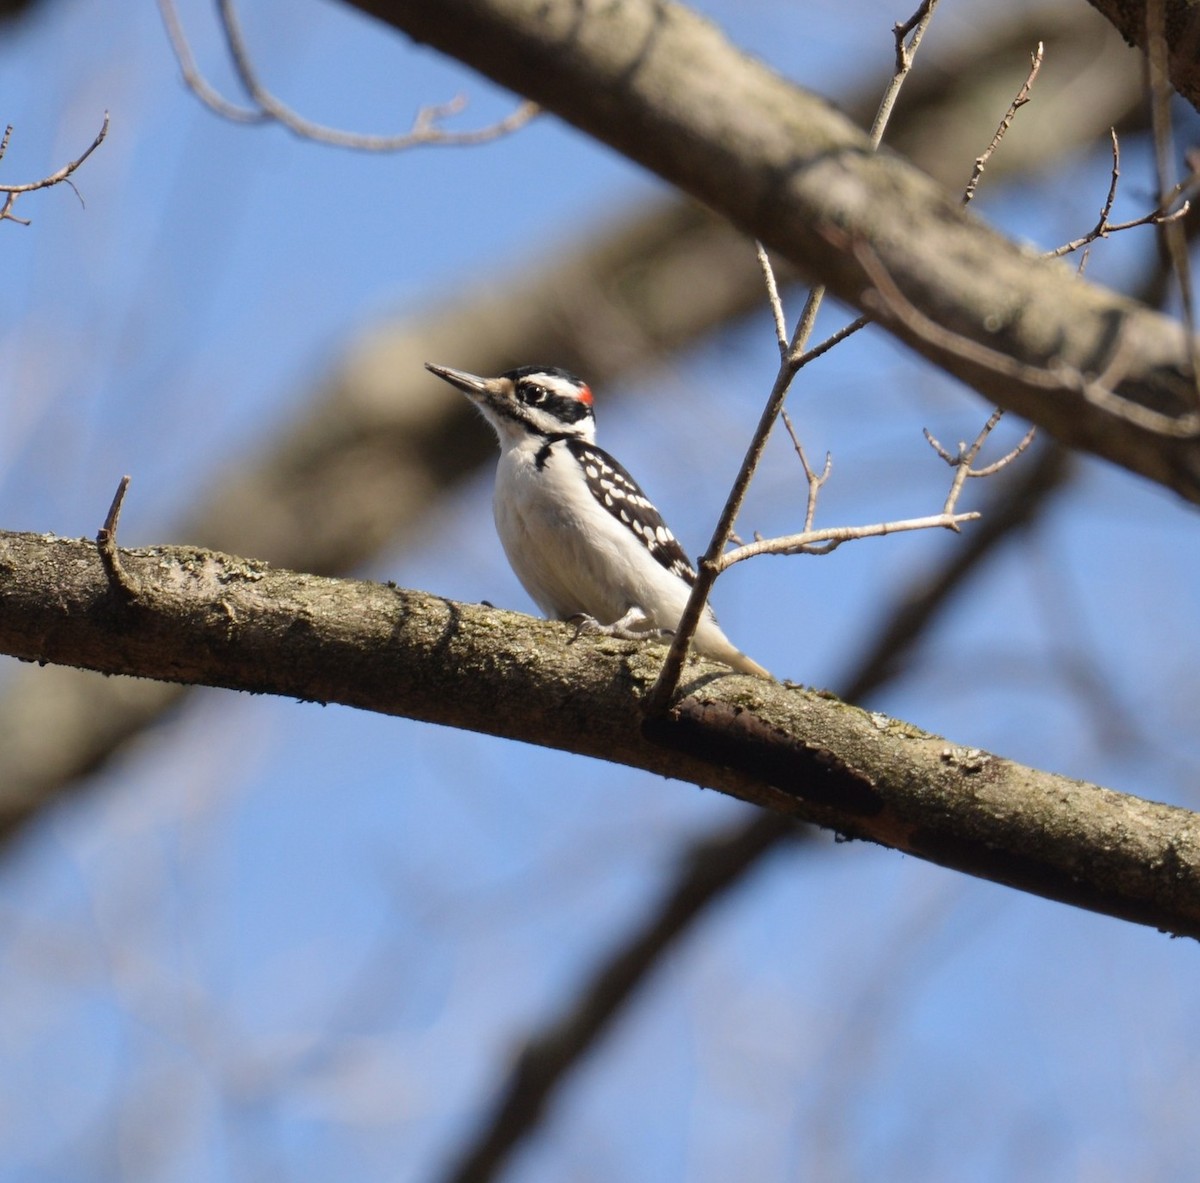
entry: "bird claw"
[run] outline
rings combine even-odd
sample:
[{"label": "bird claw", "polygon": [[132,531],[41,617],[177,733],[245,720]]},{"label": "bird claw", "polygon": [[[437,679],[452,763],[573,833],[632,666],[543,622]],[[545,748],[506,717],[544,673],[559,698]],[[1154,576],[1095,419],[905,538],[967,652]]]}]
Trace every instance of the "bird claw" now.
[{"label": "bird claw", "polygon": [[585,613],[578,613],[566,618],[565,623],[576,625],[575,632],[568,643],[573,643],[584,635],[592,635],[603,633],[604,629],[595,618]]},{"label": "bird claw", "polygon": [[565,623],[576,625],[575,631],[569,643],[573,643],[583,636],[605,636],[623,640],[642,642],[649,639],[663,639],[668,640],[674,636],[674,629],[636,629],[625,626],[622,622],[625,618],[608,625],[602,625],[593,617],[585,613],[578,613],[566,618]]}]

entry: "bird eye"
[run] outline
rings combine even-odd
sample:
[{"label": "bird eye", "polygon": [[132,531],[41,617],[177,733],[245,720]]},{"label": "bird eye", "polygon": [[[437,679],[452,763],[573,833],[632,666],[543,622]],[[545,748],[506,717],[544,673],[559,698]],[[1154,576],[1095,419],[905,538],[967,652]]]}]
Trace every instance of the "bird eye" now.
[{"label": "bird eye", "polygon": [[526,389],[526,402],[533,404],[539,404],[544,401],[548,393],[544,387],[530,384]]}]

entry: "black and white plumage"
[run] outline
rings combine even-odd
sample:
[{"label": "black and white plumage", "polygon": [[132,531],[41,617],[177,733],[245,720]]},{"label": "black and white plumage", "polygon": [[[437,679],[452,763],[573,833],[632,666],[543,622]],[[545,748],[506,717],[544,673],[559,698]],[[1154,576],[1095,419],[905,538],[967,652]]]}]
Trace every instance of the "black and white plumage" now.
[{"label": "black and white plumage", "polygon": [[[548,617],[561,620],[584,617],[592,630],[628,638],[675,630],[696,577],[693,567],[663,518],[632,477],[612,456],[596,445],[592,394],[585,381],[557,367],[524,366],[491,379],[427,362],[430,371],[464,392],[494,428],[501,447],[493,502],[497,530],[513,570],[533,600]],[[697,652],[746,673],[769,678],[767,671],[735,648],[721,630],[711,610],[706,610],[692,642]]]}]

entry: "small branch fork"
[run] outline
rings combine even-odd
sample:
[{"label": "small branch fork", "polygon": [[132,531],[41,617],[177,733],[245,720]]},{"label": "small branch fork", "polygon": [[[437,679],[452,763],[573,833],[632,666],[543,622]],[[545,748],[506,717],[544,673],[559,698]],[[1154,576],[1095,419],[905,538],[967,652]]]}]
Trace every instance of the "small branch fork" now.
[{"label": "small branch fork", "polygon": [[[1190,200],[1186,198],[1175,208],[1171,208],[1181,197],[1185,189],[1185,184],[1177,185],[1159,207],[1139,218],[1119,223],[1111,223],[1109,219],[1115,199],[1120,175],[1120,151],[1119,142],[1115,129],[1110,129],[1113,161],[1108,192],[1096,225],[1087,234],[1062,245],[1046,253],[1046,257],[1059,258],[1082,248],[1088,248],[1095,241],[1115,233],[1146,225],[1163,225],[1184,218],[1190,210]],[[1087,256],[1086,250],[1079,269],[1085,268]]]},{"label": "small branch fork", "polygon": [[1003,416],[1002,409],[996,409],[970,446],[960,442],[956,453],[949,453],[926,429],[925,438],[955,473],[941,514],[854,527],[837,527],[814,530],[812,526],[818,493],[831,472],[831,458],[827,455],[823,471],[819,474],[812,469],[789,421],[787,427],[804,469],[809,488],[804,530],[800,533],[769,539],[759,539],[724,553],[719,560],[719,570],[724,571],[736,563],[763,554],[793,555],[798,554],[829,554],[844,542],[908,531],[936,528],[958,531],[962,523],[979,519],[979,512],[956,512],[957,502],[968,478],[982,478],[994,475],[1012,462],[1031,445],[1035,432],[1032,428],[1015,448],[999,460],[977,469],[974,463],[988,438]]},{"label": "small branch fork", "polygon": [[136,578],[123,567],[117,545],[117,532],[120,514],[131,477],[125,474],[120,481],[104,523],[96,535],[96,543],[100,558],[111,587],[127,601],[135,600],[142,590]]},{"label": "small branch fork", "polygon": [[224,98],[203,76],[194,57],[173,0],[158,0],[160,15],[186,85],[211,110],[222,117],[240,123],[278,123],[300,137],[332,146],[372,152],[393,152],[426,145],[468,146],[484,143],[514,132],[531,121],[540,109],[533,102],[524,102],[508,116],[483,128],[462,132],[445,131],[439,123],[464,111],[468,101],[461,95],[445,103],[420,107],[409,130],[396,135],[371,135],[341,130],[310,121],[282,102],[261,82],[244,37],[233,0],[216,0],[220,24],[234,68],[253,105],[245,108]]},{"label": "small branch fork", "polygon": [[[83,199],[70,177],[100,145],[106,137],[110,122],[109,114],[106,110],[100,130],[90,145],[76,158],[55,172],[37,181],[15,185],[0,184],[0,192],[6,195],[0,210],[0,221],[10,220],[22,225],[30,225],[29,220],[16,216],[12,210],[18,195],[66,183],[83,205]],[[14,128],[8,124],[0,141],[0,160],[6,153]]]},{"label": "small branch fork", "polygon": [[[777,341],[781,360],[777,376],[698,571],[697,578],[661,670],[643,705],[649,716],[665,711],[681,675],[688,647],[704,611],[714,583],[722,568],[722,557],[733,535],[735,522],[774,425],[782,411],[791,382],[802,367],[869,323],[869,318],[862,317],[813,350],[805,351],[826,290],[822,285],[812,289],[790,341],[774,275],[764,247],[759,243],[756,247],[774,317]],[[878,148],[902,84],[910,71],[917,50],[936,9],[938,0],[923,0],[910,19],[893,27],[896,50],[895,70],[882,99],[871,132],[871,145]]]}]

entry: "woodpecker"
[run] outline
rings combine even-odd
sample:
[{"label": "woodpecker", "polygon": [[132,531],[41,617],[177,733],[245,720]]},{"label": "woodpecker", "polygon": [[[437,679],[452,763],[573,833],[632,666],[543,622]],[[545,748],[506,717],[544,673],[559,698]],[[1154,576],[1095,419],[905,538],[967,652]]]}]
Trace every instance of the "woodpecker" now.
[{"label": "woodpecker", "polygon": [[[501,448],[493,501],[496,526],[511,567],[537,606],[552,620],[582,620],[585,631],[633,639],[675,631],[696,578],[694,568],[660,514],[622,465],[596,444],[592,391],[580,377],[558,367],[523,366],[490,379],[428,362],[425,368],[466,394],[495,431]],[[746,673],[769,679],[769,672],[733,646],[707,607],[693,639],[694,651]]]}]

